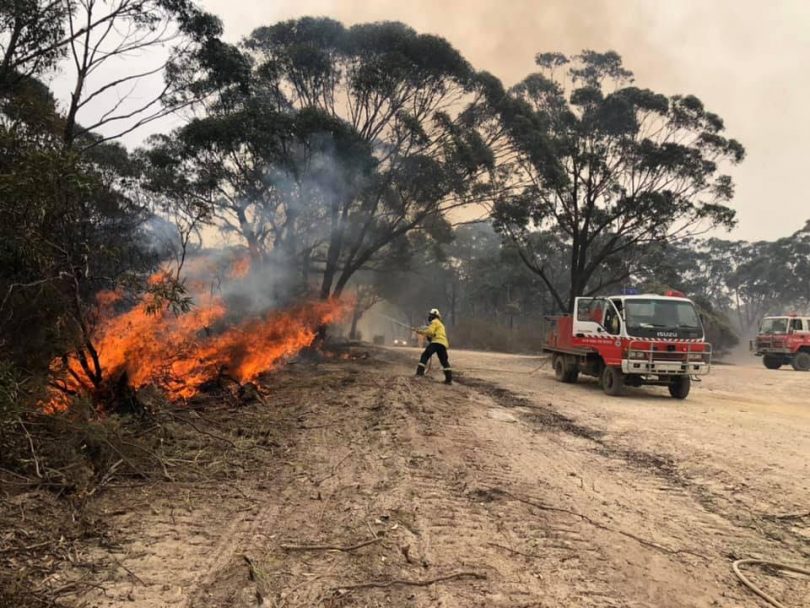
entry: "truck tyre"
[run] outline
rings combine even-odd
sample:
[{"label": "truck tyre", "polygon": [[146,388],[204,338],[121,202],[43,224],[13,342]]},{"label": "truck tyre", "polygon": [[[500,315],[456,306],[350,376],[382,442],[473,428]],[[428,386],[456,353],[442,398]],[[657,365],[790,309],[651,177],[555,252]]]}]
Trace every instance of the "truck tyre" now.
[{"label": "truck tyre", "polygon": [[763,363],[766,368],[774,370],[779,368],[783,365],[784,361],[782,357],[771,355],[763,355]]},{"label": "truck tyre", "polygon": [[810,371],[810,352],[800,351],[794,357],[792,363],[793,368],[797,371]]},{"label": "truck tyre", "polygon": [[578,370],[575,366],[571,366],[567,364],[565,356],[559,354],[554,356],[553,365],[554,366],[555,378],[559,381],[565,383],[576,383],[578,376]]},{"label": "truck tyre", "polygon": [[601,385],[605,394],[612,396],[618,396],[623,393],[624,385],[624,375],[618,367],[605,366],[602,372],[601,379]]},{"label": "truck tyre", "polygon": [[564,382],[565,372],[565,364],[564,357],[558,354],[554,354],[552,364],[554,371],[556,380],[560,382]]},{"label": "truck tyre", "polygon": [[687,375],[674,377],[668,387],[671,397],[678,399],[685,399],[689,394],[691,386],[691,377]]}]

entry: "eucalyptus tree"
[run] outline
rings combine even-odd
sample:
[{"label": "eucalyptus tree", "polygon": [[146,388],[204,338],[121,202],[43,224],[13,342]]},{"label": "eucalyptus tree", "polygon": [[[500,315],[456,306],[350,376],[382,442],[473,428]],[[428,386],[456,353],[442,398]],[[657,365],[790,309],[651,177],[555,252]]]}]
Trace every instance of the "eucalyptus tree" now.
[{"label": "eucalyptus tree", "polygon": [[[0,4],[0,51],[2,55],[0,90],[0,357],[9,357],[32,371],[47,367],[52,355],[75,351],[93,382],[101,382],[103,375],[92,340],[96,293],[125,284],[140,290],[146,288],[144,277],[157,261],[142,231],[151,214],[140,194],[138,167],[118,140],[124,134],[174,109],[167,104],[175,82],[171,79],[152,96],[131,93],[149,76],[162,77],[171,62],[206,53],[216,46],[220,22],[189,0],[6,0]],[[71,89],[68,98],[60,99],[42,82],[58,68]],[[140,53],[147,55],[152,67],[140,69],[132,59]]]},{"label": "eucalyptus tree", "polygon": [[59,0],[0,0],[0,91],[5,91],[27,77],[35,76],[52,67],[64,55],[65,47],[66,3]]},{"label": "eucalyptus tree", "polygon": [[[725,137],[723,119],[706,109],[699,99],[690,95],[667,96],[632,85],[633,77],[616,53],[585,51],[570,58],[558,53],[541,53],[535,58],[540,70],[505,92],[494,80],[488,91],[489,106],[501,121],[513,156],[499,175],[502,187],[495,190],[493,215],[497,229],[513,241],[527,267],[542,279],[561,309],[571,309],[575,297],[614,288],[631,277],[645,248],[657,242],[687,237],[709,227],[732,227],[735,212],[727,206],[733,195],[732,179],[721,173],[725,163],[739,163],[744,157],[744,149],[736,140]],[[543,249],[533,245],[537,231],[554,231],[564,239],[568,261],[568,280],[563,288],[552,279],[554,268]]]},{"label": "eucalyptus tree", "polygon": [[367,266],[396,240],[414,230],[446,231],[445,215],[474,197],[476,183],[492,165],[491,152],[474,127],[474,115],[464,110],[479,90],[475,72],[459,53],[442,38],[418,33],[399,23],[360,24],[348,28],[330,19],[303,18],[256,29],[238,48],[222,49],[218,56],[190,62],[178,74],[178,79],[203,73],[208,84],[203,114],[155,146],[149,155],[189,180],[185,187],[203,192],[223,226],[237,232],[258,259],[283,255],[295,262],[305,277],[319,276],[317,292],[323,298],[342,293],[354,273]]},{"label": "eucalyptus tree", "polygon": [[760,241],[742,244],[740,254],[725,281],[741,331],[752,332],[758,325],[764,315],[771,314],[777,315],[792,312],[810,312],[810,230],[807,226],[793,234],[773,241]]}]

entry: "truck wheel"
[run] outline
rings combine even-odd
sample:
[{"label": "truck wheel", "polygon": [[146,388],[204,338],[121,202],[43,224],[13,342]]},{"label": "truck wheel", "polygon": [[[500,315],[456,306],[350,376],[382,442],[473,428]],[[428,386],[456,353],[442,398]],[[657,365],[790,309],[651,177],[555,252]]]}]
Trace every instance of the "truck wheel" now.
[{"label": "truck wheel", "polygon": [[553,361],[552,363],[555,375],[555,379],[560,382],[564,382],[565,374],[565,364],[564,357],[560,355],[556,354],[553,357]]},{"label": "truck wheel", "polygon": [[671,397],[678,399],[685,399],[689,394],[691,386],[691,378],[687,375],[675,377],[668,387]]},{"label": "truck wheel", "polygon": [[578,376],[578,369],[574,366],[567,365],[564,355],[555,355],[553,362],[555,377],[558,381],[565,383],[576,383]]},{"label": "truck wheel", "polygon": [[801,351],[796,354],[793,359],[792,364],[793,368],[797,371],[806,371],[810,370],[810,353],[805,351]]},{"label": "truck wheel", "polygon": [[612,396],[618,396],[623,393],[624,385],[624,375],[620,369],[615,367],[607,366],[602,370],[601,381],[601,385],[605,394]]},{"label": "truck wheel", "polygon": [[764,355],[763,358],[763,363],[766,368],[774,370],[779,368],[783,365],[784,361],[781,357],[770,355]]}]

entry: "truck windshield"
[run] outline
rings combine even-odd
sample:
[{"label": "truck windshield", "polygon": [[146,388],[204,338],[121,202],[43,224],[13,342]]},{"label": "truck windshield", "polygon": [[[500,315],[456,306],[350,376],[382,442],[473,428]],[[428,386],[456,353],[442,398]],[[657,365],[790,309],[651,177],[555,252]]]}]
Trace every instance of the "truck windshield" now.
[{"label": "truck windshield", "polygon": [[656,299],[627,299],[625,303],[625,317],[629,334],[644,337],[661,337],[698,338],[702,337],[703,331],[699,317],[692,303],[687,301]]},{"label": "truck windshield", "polygon": [[759,333],[764,334],[787,333],[788,322],[788,318],[767,318],[763,320]]}]

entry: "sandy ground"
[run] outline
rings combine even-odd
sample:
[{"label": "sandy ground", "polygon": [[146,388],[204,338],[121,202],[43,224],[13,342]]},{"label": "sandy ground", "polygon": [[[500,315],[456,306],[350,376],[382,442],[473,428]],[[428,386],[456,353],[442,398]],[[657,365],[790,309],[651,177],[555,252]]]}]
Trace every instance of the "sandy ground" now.
[{"label": "sandy ground", "polygon": [[[662,388],[630,389],[626,398],[608,398],[587,378],[576,385],[558,384],[539,359],[468,352],[451,353],[461,381],[447,388],[437,374],[422,380],[413,379],[413,350],[373,351],[371,359],[288,370],[267,379],[272,407],[251,415],[250,428],[243,428],[235,411],[232,427],[215,429],[219,436],[249,432],[266,438],[266,459],[224,486],[162,484],[107,492],[100,503],[115,531],[115,542],[89,549],[85,561],[107,565],[94,573],[96,587],[74,599],[74,606],[158,608],[359,606],[431,607],[723,607],[766,606],[738,583],[730,568],[734,558],[757,557],[800,564],[810,564],[810,374],[718,365],[685,402],[675,401]],[[791,608],[810,606],[810,580],[752,567],[749,576]]]}]

